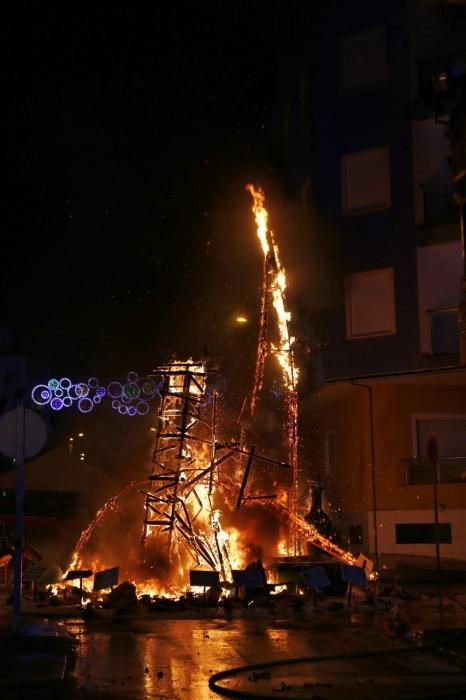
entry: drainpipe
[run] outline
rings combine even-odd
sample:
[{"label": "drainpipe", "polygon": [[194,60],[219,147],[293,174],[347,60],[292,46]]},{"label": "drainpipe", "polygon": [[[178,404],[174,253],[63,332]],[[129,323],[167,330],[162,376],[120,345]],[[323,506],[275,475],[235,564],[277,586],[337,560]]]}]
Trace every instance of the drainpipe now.
[{"label": "drainpipe", "polygon": [[375,454],[374,426],[373,407],[373,393],[372,386],[368,384],[364,384],[354,380],[350,380],[353,386],[364,388],[368,390],[369,408],[370,443],[371,463],[372,498],[373,514],[374,545],[376,564],[377,569],[379,565],[378,532],[377,523],[377,500],[376,477]]},{"label": "drainpipe", "polygon": [[460,303],[459,308],[459,361],[462,366],[466,365],[466,275],[465,246],[465,227],[464,212],[466,200],[464,196],[458,196],[460,219],[461,247],[463,265],[462,266],[462,286]]}]

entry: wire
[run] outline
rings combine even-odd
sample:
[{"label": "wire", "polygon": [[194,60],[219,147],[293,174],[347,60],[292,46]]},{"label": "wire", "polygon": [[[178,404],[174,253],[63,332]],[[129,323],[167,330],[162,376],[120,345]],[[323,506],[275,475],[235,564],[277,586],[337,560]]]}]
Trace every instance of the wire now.
[{"label": "wire", "polygon": [[[276,700],[277,696],[276,691],[272,694],[255,694],[250,691],[237,690],[220,686],[218,682],[241,673],[247,673],[251,671],[265,670],[282,666],[288,666],[306,663],[316,663],[330,661],[342,661],[353,659],[359,659],[383,657],[392,655],[430,651],[437,646],[433,644],[422,647],[411,647],[407,646],[371,652],[310,657],[301,657],[247,665],[226,670],[216,673],[209,678],[209,689],[216,693],[225,697],[257,699],[266,700]],[[451,690],[448,695],[449,698],[459,697],[464,698],[465,687],[464,683],[460,690]],[[414,696],[397,694],[397,700],[411,700]],[[286,700],[302,700],[303,695],[295,696],[286,694]],[[421,696],[415,695],[419,700]],[[429,696],[425,696],[425,700],[427,700]]]}]

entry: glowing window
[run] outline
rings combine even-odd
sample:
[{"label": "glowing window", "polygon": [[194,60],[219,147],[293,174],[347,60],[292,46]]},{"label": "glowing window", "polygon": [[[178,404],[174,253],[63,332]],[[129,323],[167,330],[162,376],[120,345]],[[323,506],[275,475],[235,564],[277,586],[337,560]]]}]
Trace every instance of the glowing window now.
[{"label": "glowing window", "polygon": [[389,163],[389,150],[387,145],[344,155],[342,159],[342,207],[344,215],[352,215],[385,209],[391,206],[390,168]]},{"label": "glowing window", "polygon": [[381,268],[352,274],[346,277],[346,310],[347,338],[354,339],[396,333],[396,321],[394,287],[393,268]]}]

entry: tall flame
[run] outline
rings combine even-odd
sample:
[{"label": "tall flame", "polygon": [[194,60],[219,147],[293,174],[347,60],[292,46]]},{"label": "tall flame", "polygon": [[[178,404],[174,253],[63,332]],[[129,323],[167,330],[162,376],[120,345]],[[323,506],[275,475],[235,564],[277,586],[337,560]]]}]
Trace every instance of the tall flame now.
[{"label": "tall flame", "polygon": [[294,554],[299,554],[298,531],[296,525],[296,519],[298,508],[298,406],[297,387],[299,376],[294,354],[295,339],[290,333],[289,326],[291,314],[286,307],[286,294],[287,284],[285,270],[280,260],[278,247],[268,223],[269,216],[265,206],[265,196],[261,188],[256,188],[249,183],[246,187],[253,199],[253,211],[257,228],[257,234],[264,256],[264,270],[258,350],[256,360],[256,370],[251,402],[251,413],[254,412],[258,394],[262,385],[264,364],[267,351],[267,297],[270,295],[276,314],[278,333],[278,344],[270,343],[271,350],[280,364],[284,383],[287,390],[287,436],[289,452],[289,460],[292,466],[292,486],[290,496],[290,545]]}]

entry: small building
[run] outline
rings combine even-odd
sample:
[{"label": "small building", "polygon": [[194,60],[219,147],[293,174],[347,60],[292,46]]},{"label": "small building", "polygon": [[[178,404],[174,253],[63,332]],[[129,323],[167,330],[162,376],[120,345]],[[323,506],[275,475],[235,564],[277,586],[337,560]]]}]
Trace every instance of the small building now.
[{"label": "small building", "polygon": [[435,550],[433,483],[437,473],[427,454],[430,437],[436,437],[439,447],[438,478],[438,515],[440,526],[441,557],[466,559],[466,541],[464,537],[464,525],[466,521],[466,367],[454,367],[355,377],[325,382],[315,389],[303,403],[303,412],[320,440],[309,440],[311,461],[316,467],[316,473],[326,486],[326,507],[335,525],[341,530],[342,544],[376,554],[409,554],[434,556]]},{"label": "small building", "polygon": [[[27,462],[24,468],[25,497],[24,502],[24,540],[38,550],[45,558],[58,563],[67,563],[67,558],[81,531],[93,518],[100,507],[118,491],[118,484],[90,464],[81,460],[63,447],[58,447]],[[13,544],[15,521],[15,470],[0,475],[0,532],[9,544]]]}]

